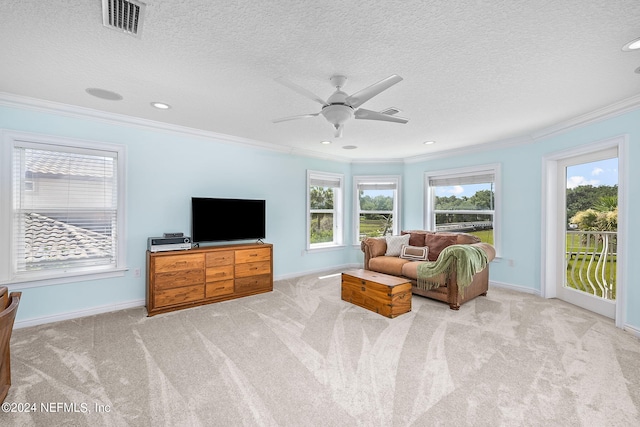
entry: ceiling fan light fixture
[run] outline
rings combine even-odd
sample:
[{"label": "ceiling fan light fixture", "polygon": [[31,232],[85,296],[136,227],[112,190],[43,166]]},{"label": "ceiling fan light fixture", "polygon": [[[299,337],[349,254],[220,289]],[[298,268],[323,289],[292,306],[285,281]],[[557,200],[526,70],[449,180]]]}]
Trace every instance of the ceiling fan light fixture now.
[{"label": "ceiling fan light fixture", "polygon": [[623,46],[622,50],[625,51],[632,51],[640,49],[640,37],[631,41]]},{"label": "ceiling fan light fixture", "polygon": [[351,107],[344,105],[326,105],[322,110],[322,114],[325,118],[328,121],[335,126],[341,125],[353,117],[353,110]]}]

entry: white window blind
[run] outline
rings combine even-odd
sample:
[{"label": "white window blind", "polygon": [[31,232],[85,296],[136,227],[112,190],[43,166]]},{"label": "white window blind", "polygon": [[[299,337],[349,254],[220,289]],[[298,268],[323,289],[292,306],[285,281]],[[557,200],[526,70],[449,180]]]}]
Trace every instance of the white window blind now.
[{"label": "white window blind", "polygon": [[357,184],[357,189],[362,191],[367,190],[393,190],[397,189],[397,183],[365,183],[361,182]]},{"label": "white window blind", "polygon": [[79,272],[113,268],[117,265],[118,195],[118,152],[35,143],[17,142],[13,150],[13,204],[12,249],[16,276],[39,272]]},{"label": "white window blind", "polygon": [[341,184],[340,179],[336,178],[335,179],[331,178],[323,177],[315,177],[311,176],[309,182],[310,180],[310,186],[328,188],[340,188]]},{"label": "white window blind", "polygon": [[490,183],[495,181],[495,173],[484,173],[480,172],[479,174],[469,175],[429,177],[429,186],[434,187],[443,186],[466,185],[475,184]]}]

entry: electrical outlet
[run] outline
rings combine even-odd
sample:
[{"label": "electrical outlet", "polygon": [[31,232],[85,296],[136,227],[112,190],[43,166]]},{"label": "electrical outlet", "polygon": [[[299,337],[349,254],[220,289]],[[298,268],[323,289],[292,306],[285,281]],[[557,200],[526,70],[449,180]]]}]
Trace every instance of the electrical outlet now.
[{"label": "electrical outlet", "polygon": [[141,273],[141,272],[140,268],[135,268],[134,271],[134,277],[140,277]]},{"label": "electrical outlet", "polygon": [[515,265],[515,261],[513,259],[509,259],[508,265],[510,266],[508,267],[514,267]]}]

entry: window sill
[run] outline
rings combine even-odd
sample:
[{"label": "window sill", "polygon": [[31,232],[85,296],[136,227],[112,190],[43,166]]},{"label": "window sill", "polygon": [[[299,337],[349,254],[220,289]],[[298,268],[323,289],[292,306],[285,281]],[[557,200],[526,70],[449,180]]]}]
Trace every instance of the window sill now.
[{"label": "window sill", "polygon": [[347,246],[343,244],[322,244],[324,245],[320,245],[308,248],[306,250],[307,253],[312,253],[330,251],[336,250],[343,249]]},{"label": "window sill", "polygon": [[24,289],[40,287],[63,284],[93,280],[103,279],[117,277],[121,277],[125,275],[127,268],[119,268],[106,271],[96,272],[84,272],[53,277],[52,276],[42,277],[35,276],[15,278],[2,283],[0,284],[8,286],[10,291],[16,291]]}]

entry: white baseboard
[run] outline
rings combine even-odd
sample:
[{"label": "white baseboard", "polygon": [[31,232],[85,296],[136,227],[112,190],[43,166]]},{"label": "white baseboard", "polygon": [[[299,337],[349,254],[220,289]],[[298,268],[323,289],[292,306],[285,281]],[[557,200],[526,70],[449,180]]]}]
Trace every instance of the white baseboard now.
[{"label": "white baseboard", "polygon": [[539,290],[534,289],[518,285],[515,285],[502,282],[492,281],[490,279],[489,284],[490,286],[494,286],[500,288],[508,289],[520,292],[537,295],[538,296],[542,296]]},{"label": "white baseboard", "polygon": [[640,329],[637,328],[633,326],[627,324],[626,323],[622,329],[631,333],[637,337],[640,338]]},{"label": "white baseboard", "polygon": [[101,306],[75,311],[61,313],[48,316],[37,317],[14,322],[14,329],[17,329],[34,326],[66,320],[74,319],[99,314],[126,309],[137,307],[143,307],[146,303],[144,299],[128,301],[127,302]]}]

